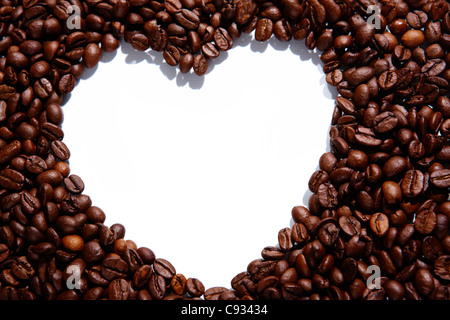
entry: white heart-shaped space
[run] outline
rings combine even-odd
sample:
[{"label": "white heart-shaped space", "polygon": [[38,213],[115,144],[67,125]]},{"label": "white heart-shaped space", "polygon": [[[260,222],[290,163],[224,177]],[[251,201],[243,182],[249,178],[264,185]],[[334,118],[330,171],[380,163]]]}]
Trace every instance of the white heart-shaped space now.
[{"label": "white heart-shaped space", "polygon": [[291,208],[296,205],[306,205],[310,193],[307,186],[310,175],[317,169],[320,156],[328,150],[329,131],[335,95],[326,83],[318,53],[308,51],[300,40],[283,43],[274,38],[263,44],[252,40],[250,35],[242,35],[231,50],[210,62],[210,71],[201,78],[192,73],[182,74],[179,69],[166,65],[160,52],[137,52],[126,42],[114,53],[104,54],[101,63],[93,70],[87,70],[64,107],[64,141],[71,150],[71,173],[81,176],[86,186],[84,193],[90,196],[94,204],[106,212],[106,226],[121,222],[126,228],[126,238],[153,250],[157,257],[169,260],[180,274],[202,280],[206,288],[217,286],[230,287],[230,281],[237,274],[245,270],[249,262],[260,257],[261,250],[266,246],[277,244],[277,232],[291,223]]}]

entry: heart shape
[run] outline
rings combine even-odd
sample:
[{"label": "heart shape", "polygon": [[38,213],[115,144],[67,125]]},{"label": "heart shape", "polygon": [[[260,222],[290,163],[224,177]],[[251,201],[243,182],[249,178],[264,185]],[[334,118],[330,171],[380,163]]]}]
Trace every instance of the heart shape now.
[{"label": "heart shape", "polygon": [[[227,300],[244,299],[450,299],[449,177],[450,146],[448,142],[450,109],[449,84],[450,11],[448,1],[399,0],[395,1],[282,0],[273,4],[251,0],[213,1],[167,0],[163,2],[143,0],[91,1],[52,1],[26,0],[19,4],[6,0],[0,11],[0,120],[1,208],[0,245],[0,299],[165,299],[198,298]],[[205,288],[201,281],[179,274],[169,261],[155,256],[152,250],[124,240],[125,228],[122,224],[104,225],[105,215],[84,192],[84,183],[77,175],[70,175],[69,159],[71,154],[63,139],[61,103],[72,91],[84,68],[94,68],[100,61],[102,51],[116,51],[121,36],[138,51],[160,50],[168,65],[178,65],[183,74],[192,69],[199,77],[208,72],[209,61],[233,47],[233,38],[254,31],[256,41],[267,41],[273,35],[281,41],[304,40],[307,49],[320,51],[327,82],[338,88],[330,133],[330,151],[323,154],[307,185],[312,192],[307,206],[295,206],[292,211],[293,224],[278,231],[278,246],[264,247],[261,259],[254,260],[231,280],[232,289],[220,287]]]},{"label": "heart shape", "polygon": [[[71,146],[71,172],[84,178],[86,194],[107,213],[106,225],[120,222],[126,226],[127,236],[140,245],[148,244],[155,253],[162,252],[185,275],[200,275],[205,287],[229,286],[228,282],[247,264],[249,255],[258,258],[262,244],[273,244],[276,239],[271,231],[276,224],[280,230],[289,218],[289,209],[309,194],[307,184],[309,173],[316,170],[318,160],[327,146],[329,127],[333,104],[331,94],[328,99],[323,92],[328,89],[318,85],[314,95],[308,83],[326,83],[323,74],[309,61],[301,61],[291,53],[306,50],[302,42],[291,42],[291,48],[279,48],[282,43],[274,39],[267,43],[262,56],[246,45],[237,44],[224,63],[215,66],[213,71],[203,78],[202,86],[194,90],[188,83],[200,79],[195,75],[188,75],[184,86],[167,72],[159,72],[162,67],[162,54],[156,52],[150,57],[154,63],[148,63],[147,52],[136,52],[128,43],[123,43],[111,62],[99,64],[95,74],[86,81],[81,81],[65,106],[64,141]],[[276,74],[290,66],[291,70],[283,76],[289,79],[302,72],[311,76],[294,82],[270,82],[265,80],[268,74]],[[255,222],[258,230],[243,246],[239,237],[227,236],[227,234],[246,234]],[[222,264],[224,256],[232,257],[220,275],[213,271]],[[236,79],[228,64],[233,65],[248,76]],[[135,78],[134,82],[118,83],[113,76],[118,73],[124,78]],[[300,95],[305,96],[302,103],[292,103]],[[225,91],[230,93],[229,98],[217,99]],[[263,62],[279,61],[262,69]],[[79,122],[83,122],[83,130],[77,130]],[[306,105],[316,105],[321,107],[307,109]],[[111,60],[107,53],[101,60]],[[274,212],[287,212],[272,217]],[[301,137],[316,137],[304,141]],[[124,199],[114,203],[109,199]],[[170,226],[169,232],[160,226]],[[114,170],[119,167],[128,169],[121,171]],[[308,157],[304,157],[304,150],[308,150]],[[152,93],[153,98],[149,102],[148,95]],[[129,157],[138,151],[139,156]],[[309,119],[316,119],[313,126]],[[147,74],[154,74],[149,80]],[[218,241],[225,236],[226,241]]]}]

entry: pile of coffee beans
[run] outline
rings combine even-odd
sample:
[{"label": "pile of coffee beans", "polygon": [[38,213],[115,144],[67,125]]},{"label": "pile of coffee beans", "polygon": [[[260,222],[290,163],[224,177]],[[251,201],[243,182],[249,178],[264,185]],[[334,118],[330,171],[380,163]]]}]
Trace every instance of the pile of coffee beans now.
[{"label": "pile of coffee beans", "polygon": [[[340,300],[387,299],[391,300],[450,299],[450,200],[450,94],[450,4],[443,0],[45,0],[0,0],[0,299],[55,299],[164,300],[185,299],[231,300],[309,300],[325,299]],[[330,133],[330,150],[321,156],[318,170],[311,175],[308,185],[312,193],[307,206],[295,206],[292,211],[293,224],[279,231],[278,244],[263,248],[261,258],[250,262],[247,269],[233,278],[229,287],[205,288],[200,279],[184,277],[168,260],[156,257],[153,251],[126,239],[123,224],[105,225],[105,213],[84,194],[83,180],[69,171],[70,152],[64,141],[62,99],[73,90],[84,69],[96,67],[103,53],[117,50],[122,38],[138,51],[153,50],[162,52],[165,62],[185,73],[205,74],[210,60],[233,47],[233,42],[243,33],[254,33],[255,41],[266,41],[273,37],[281,41],[305,41],[306,47],[320,55],[326,79],[338,92]]]}]

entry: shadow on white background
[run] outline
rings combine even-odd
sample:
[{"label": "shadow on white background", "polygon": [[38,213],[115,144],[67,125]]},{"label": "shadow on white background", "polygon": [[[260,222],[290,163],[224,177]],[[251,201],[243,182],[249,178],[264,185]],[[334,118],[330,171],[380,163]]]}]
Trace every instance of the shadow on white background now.
[{"label": "shadow on white background", "polygon": [[291,207],[303,204],[308,194],[307,184],[310,176],[317,168],[319,157],[328,149],[328,135],[335,98],[326,84],[318,56],[309,52],[301,42],[282,43],[275,40],[260,44],[247,35],[237,41],[234,48],[211,63],[211,71],[201,78],[192,73],[185,75],[164,63],[160,52],[141,53],[135,51],[126,43],[114,54],[106,54],[96,70],[87,70],[65,106],[64,140],[71,150],[71,170],[85,181],[85,193],[91,197],[94,204],[106,212],[106,226],[121,222],[126,228],[125,238],[152,249],[158,257],[167,259],[186,277],[199,278],[207,288],[214,286],[231,287],[230,282],[235,275],[246,270],[248,263],[259,257],[264,246],[276,245],[278,230],[291,225]]}]

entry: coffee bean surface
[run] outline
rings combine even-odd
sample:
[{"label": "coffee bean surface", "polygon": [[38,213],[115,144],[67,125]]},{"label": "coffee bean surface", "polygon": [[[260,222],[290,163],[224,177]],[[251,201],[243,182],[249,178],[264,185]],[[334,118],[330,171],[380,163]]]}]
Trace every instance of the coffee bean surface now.
[{"label": "coffee bean surface", "polygon": [[[196,1],[189,0],[141,1],[137,0],[95,1],[0,0],[0,300],[102,300],[161,300],[190,299],[223,300],[420,300],[450,300],[450,200],[450,103],[449,92],[450,70],[450,4],[444,0],[349,1],[331,0],[250,0]],[[292,208],[293,224],[278,231],[278,244],[264,247],[260,257],[230,281],[230,287],[205,288],[200,279],[187,277],[166,259],[156,256],[152,250],[125,239],[125,228],[122,224],[104,225],[105,213],[85,194],[83,178],[70,173],[70,150],[63,140],[63,99],[72,92],[85,69],[95,68],[104,53],[116,51],[122,38],[138,51],[159,50],[168,65],[202,76],[207,73],[211,61],[230,49],[242,33],[254,33],[256,41],[267,41],[273,37],[281,41],[304,41],[306,48],[319,53],[326,81],[338,92],[329,132],[330,148],[319,160],[319,169],[311,175],[308,186],[312,194],[307,205]],[[379,285],[369,284],[370,268],[378,270]]]}]

